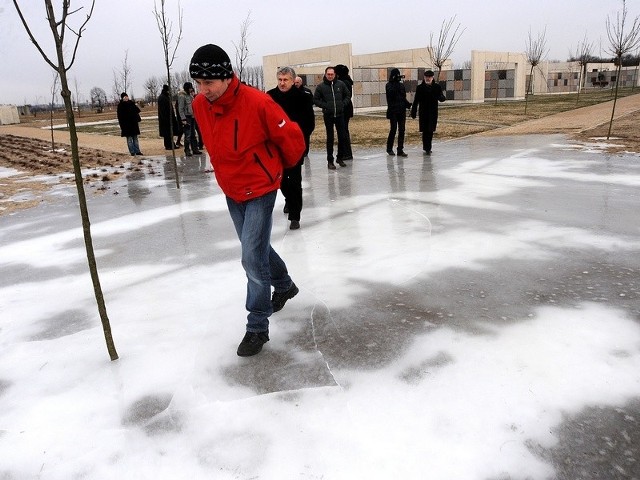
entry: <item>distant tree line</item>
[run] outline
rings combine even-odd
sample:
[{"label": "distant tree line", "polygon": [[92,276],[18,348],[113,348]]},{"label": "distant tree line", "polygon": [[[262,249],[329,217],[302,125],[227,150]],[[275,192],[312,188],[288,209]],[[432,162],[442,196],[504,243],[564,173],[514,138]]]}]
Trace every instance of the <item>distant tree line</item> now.
[{"label": "distant tree line", "polygon": [[[622,62],[622,67],[627,67],[638,66],[640,63],[640,54],[627,54],[622,56],[621,60]],[[617,67],[618,63],[617,58],[607,57],[603,57],[592,55],[587,55],[585,58],[585,63],[614,63]],[[576,62],[582,60],[582,56],[575,56],[573,55],[568,58],[567,62]]]}]

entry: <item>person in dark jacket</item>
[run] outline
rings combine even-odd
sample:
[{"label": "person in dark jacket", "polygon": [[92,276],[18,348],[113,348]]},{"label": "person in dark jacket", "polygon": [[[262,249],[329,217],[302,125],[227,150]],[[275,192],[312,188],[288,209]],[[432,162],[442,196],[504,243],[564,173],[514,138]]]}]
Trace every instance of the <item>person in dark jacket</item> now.
[{"label": "person in dark jacket", "polygon": [[344,114],[345,128],[345,141],[341,152],[339,144],[338,151],[337,158],[344,160],[351,160],[353,159],[349,126],[350,119],[354,116],[353,97],[353,87],[354,83],[349,74],[349,68],[345,65],[339,64],[335,66],[336,77],[343,82],[344,82],[349,90],[351,100],[348,105],[345,106]]},{"label": "person in dark jacket", "polygon": [[252,87],[242,84],[234,73],[228,54],[217,45],[209,44],[196,49],[188,70],[200,89],[192,104],[193,113],[200,127],[218,185],[225,194],[227,206],[241,245],[241,262],[247,277],[247,291],[245,307],[248,311],[246,333],[237,349],[238,356],[251,356],[260,352],[264,344],[269,341],[269,317],[284,307],[285,303],[300,292],[288,272],[286,264],[271,245],[271,235],[273,210],[284,168],[291,168],[296,165],[305,149],[304,137],[300,128],[270,96]]},{"label": "person in dark jacket", "polygon": [[393,149],[396,133],[398,131],[398,144],[397,155],[403,157],[409,156],[404,151],[404,142],[406,118],[406,110],[411,107],[411,103],[406,100],[406,90],[402,80],[403,76],[400,73],[399,69],[393,68],[390,73],[389,82],[386,84],[385,89],[387,104],[387,111],[386,116],[390,122],[390,129],[387,141],[386,150],[388,155],[395,155]]},{"label": "person in dark jacket", "polygon": [[184,136],[184,148],[185,156],[199,155],[203,153],[199,149],[192,107],[193,98],[195,91],[191,82],[184,82],[183,89],[178,92],[177,104],[178,103],[177,115],[182,125]]},{"label": "person in dark jacket", "polygon": [[[314,106],[313,97],[313,92],[309,88],[304,85],[304,81],[300,76],[296,76],[294,83],[295,87],[307,95],[313,111],[313,104]],[[308,156],[310,143],[310,137],[311,133],[315,128],[315,113],[312,119],[310,126],[310,132],[308,136],[303,132],[305,135],[305,139],[306,149],[304,155],[305,157]]]},{"label": "person in dark jacket", "polygon": [[159,135],[163,137],[165,150],[171,150],[177,147],[173,142],[173,135],[177,135],[178,125],[172,103],[168,85],[163,85],[162,91],[157,100],[158,110]]},{"label": "person in dark jacket", "polygon": [[183,146],[181,142],[182,137],[184,133],[181,122],[178,115],[178,106],[179,108],[177,96],[175,99],[174,106],[174,110],[176,117],[176,123],[177,129],[173,131],[176,136],[176,142],[175,144],[177,148],[181,148]]},{"label": "person in dark jacket", "polygon": [[139,123],[141,120],[139,107],[134,102],[130,100],[128,94],[124,92],[121,95],[121,100],[118,105],[117,110],[117,117],[121,132],[121,136],[126,138],[129,152],[132,156],[137,155],[143,155],[139,148],[138,135],[140,134]]},{"label": "person in dark jacket", "polygon": [[[346,138],[344,119],[344,111],[347,105],[351,104],[351,95],[349,90],[344,83],[336,78],[335,68],[327,66],[323,80],[316,88],[314,94],[314,101],[315,105],[322,109],[327,136],[326,143],[328,168],[332,170],[336,169],[334,162],[334,126],[336,130],[338,138],[338,153],[342,152],[345,148]],[[338,157],[336,162],[342,167],[347,167],[342,158]]]},{"label": "person in dark jacket", "polygon": [[[311,96],[300,89],[294,87],[296,75],[294,69],[290,67],[283,67],[277,70],[278,86],[267,92],[282,108],[292,121],[296,122],[302,131],[305,139],[305,150],[308,151],[308,142],[315,125],[315,115],[313,109],[313,100]],[[302,168],[305,154],[303,153],[300,159],[294,167],[284,169],[280,188],[285,198],[285,212],[290,222],[290,230],[300,229],[300,214],[303,206],[302,183]]]},{"label": "person in dark jacket", "polygon": [[434,72],[427,69],[424,73],[424,81],[417,86],[415,95],[411,110],[411,117],[415,120],[418,109],[419,121],[419,129],[422,133],[422,140],[424,153],[430,155],[432,151],[432,144],[433,134],[436,130],[438,117],[438,102],[444,102],[446,98],[439,83],[434,82]]}]

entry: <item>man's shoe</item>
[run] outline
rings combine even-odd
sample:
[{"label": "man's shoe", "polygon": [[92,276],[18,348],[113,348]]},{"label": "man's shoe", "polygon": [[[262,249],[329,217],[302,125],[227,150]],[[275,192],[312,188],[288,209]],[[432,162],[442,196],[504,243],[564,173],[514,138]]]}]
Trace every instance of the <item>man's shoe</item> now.
[{"label": "man's shoe", "polygon": [[175,144],[176,148],[181,148],[182,146],[181,142],[178,142]]},{"label": "man's shoe", "polygon": [[290,225],[290,229],[293,230],[299,229],[300,228],[300,224],[299,221],[295,220],[292,220]]},{"label": "man's shoe", "polygon": [[299,291],[298,287],[292,282],[291,287],[287,290],[283,292],[273,292],[271,301],[273,310],[274,313],[280,311],[284,306],[287,301],[297,295]]},{"label": "man's shoe", "polygon": [[195,155],[201,155],[202,153],[202,151],[198,150],[194,150],[193,153]]},{"label": "man's shoe", "polygon": [[185,151],[185,156],[189,157],[193,156],[192,155],[191,151]]},{"label": "man's shoe", "polygon": [[329,162],[328,165],[328,169],[333,170],[337,169],[336,168],[335,164],[331,162]]},{"label": "man's shoe", "polygon": [[246,332],[245,336],[239,345],[237,351],[237,355],[242,357],[246,357],[255,355],[261,351],[264,344],[269,341],[269,337],[268,332],[262,332],[258,333],[252,332]]},{"label": "man's shoe", "polygon": [[338,165],[342,167],[346,167],[346,165],[342,159],[338,159],[340,160],[337,160]]},{"label": "man's shoe", "polygon": [[387,155],[391,156],[395,156],[395,152],[391,149],[390,149],[386,151]]},{"label": "man's shoe", "polygon": [[353,160],[353,156],[352,155],[348,155],[346,156],[345,156],[341,159],[344,160]]},{"label": "man's shoe", "polygon": [[397,156],[402,157],[408,157],[408,154],[403,151],[399,150],[397,154]]},{"label": "man's shoe", "polygon": [[429,151],[425,151],[424,150],[423,155],[431,155],[432,151],[430,150]]}]

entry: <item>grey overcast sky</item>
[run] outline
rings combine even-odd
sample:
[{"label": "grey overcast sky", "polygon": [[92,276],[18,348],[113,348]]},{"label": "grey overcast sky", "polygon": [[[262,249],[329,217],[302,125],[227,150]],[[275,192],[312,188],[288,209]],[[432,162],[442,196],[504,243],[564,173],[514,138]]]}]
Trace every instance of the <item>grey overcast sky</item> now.
[{"label": "grey overcast sky", "polygon": [[[614,19],[622,7],[622,0],[467,0],[431,2],[424,0],[326,0],[279,2],[256,0],[217,1],[213,0],[182,0],[181,4],[184,14],[183,33],[174,70],[184,70],[194,50],[203,44],[214,43],[225,49],[234,62],[234,42],[239,43],[240,26],[250,10],[252,19],[248,41],[251,66],[260,64],[264,55],[342,43],[351,43],[353,55],[428,46],[431,32],[436,38],[443,21],[454,16],[465,30],[452,56],[455,65],[460,66],[471,57],[471,50],[524,52],[529,30],[535,37],[546,28],[548,60],[566,60],[586,35],[593,44],[593,54],[607,56],[606,18]],[[134,83],[129,95],[144,96],[143,82],[151,76],[162,76],[164,71],[162,47],[153,12],[154,0],[96,0],[95,10],[79,46],[76,62],[69,73],[70,82],[77,81],[81,100],[87,100],[91,88],[98,85],[111,97],[114,71],[121,69],[126,51]],[[44,61],[28,38],[11,0],[0,0],[0,104],[46,103],[50,97],[54,72]],[[45,17],[44,2],[35,0],[18,0],[32,30],[50,56],[54,57],[53,42]],[[628,0],[627,5],[631,21],[640,13],[640,0]],[[177,19],[178,0],[166,0],[167,13]],[[88,7],[90,0],[72,1],[72,8]],[[76,24],[84,13],[73,16]]]}]

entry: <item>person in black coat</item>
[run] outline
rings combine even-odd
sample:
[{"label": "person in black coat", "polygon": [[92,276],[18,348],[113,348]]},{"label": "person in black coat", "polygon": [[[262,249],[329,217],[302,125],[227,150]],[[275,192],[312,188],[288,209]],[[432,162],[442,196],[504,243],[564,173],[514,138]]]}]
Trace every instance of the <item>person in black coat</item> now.
[{"label": "person in black coat", "polygon": [[398,130],[398,146],[397,155],[403,157],[409,156],[403,151],[404,143],[406,116],[406,110],[411,107],[411,103],[406,100],[406,90],[402,80],[403,76],[400,73],[399,69],[393,68],[390,73],[389,82],[386,84],[385,89],[387,104],[387,111],[386,116],[390,122],[390,129],[387,141],[386,150],[388,155],[395,155],[393,148],[396,132]]},{"label": "person in black coat", "polygon": [[[273,98],[276,103],[280,105],[291,121],[296,122],[302,131],[305,141],[306,152],[308,152],[309,144],[309,139],[315,127],[315,115],[313,109],[313,97],[308,93],[294,86],[296,74],[292,67],[283,67],[277,70],[278,86],[266,92]],[[305,152],[295,166],[284,170],[280,188],[285,198],[285,213],[288,213],[288,218],[290,222],[290,230],[300,229],[300,216],[303,204],[302,189],[302,166],[304,162]]]},{"label": "person in black coat", "polygon": [[349,73],[349,68],[345,65],[339,64],[335,66],[335,71],[337,78],[347,85],[352,101],[345,105],[343,114],[344,118],[345,141],[342,150],[339,143],[338,147],[337,159],[346,160],[351,160],[353,159],[350,135],[349,126],[350,119],[354,116],[353,97],[353,88],[354,82]]},{"label": "person in black coat", "polygon": [[438,102],[445,102],[445,98],[442,88],[439,83],[434,82],[434,72],[427,69],[424,73],[424,81],[417,86],[415,95],[411,110],[411,118],[416,119],[416,113],[419,108],[419,129],[422,133],[423,150],[427,155],[431,154],[433,133],[436,131],[438,116]]},{"label": "person in black coat", "polygon": [[344,154],[346,142],[345,121],[344,111],[351,102],[351,92],[344,82],[336,78],[336,73],[334,67],[326,67],[323,81],[316,86],[313,99],[316,106],[322,109],[324,122],[326,131],[326,142],[328,169],[335,170],[334,158],[333,154],[334,150],[334,126],[337,133],[338,139],[338,150],[337,163],[342,167],[347,167],[340,154]]},{"label": "person in black coat", "polygon": [[123,92],[121,95],[121,100],[118,105],[117,110],[117,117],[119,125],[121,129],[121,136],[126,138],[129,151],[132,156],[137,155],[143,155],[139,148],[138,137],[139,133],[140,135],[139,124],[141,120],[139,107],[132,101],[128,97],[127,93]]},{"label": "person in black coat", "polygon": [[175,136],[177,134],[178,126],[172,103],[168,85],[163,85],[162,91],[157,100],[158,110],[159,135],[163,137],[164,141],[164,146],[166,150],[172,150],[174,147],[172,132]]},{"label": "person in black coat", "polygon": [[[314,104],[313,99],[313,92],[309,88],[305,86],[302,77],[296,76],[294,83],[295,87],[307,95],[311,105],[311,109],[312,113]],[[308,129],[308,135],[303,129],[303,134],[305,135],[305,139],[306,149],[304,155],[305,157],[308,156],[310,143],[310,136],[315,128],[315,114],[310,119],[310,123]]]}]

